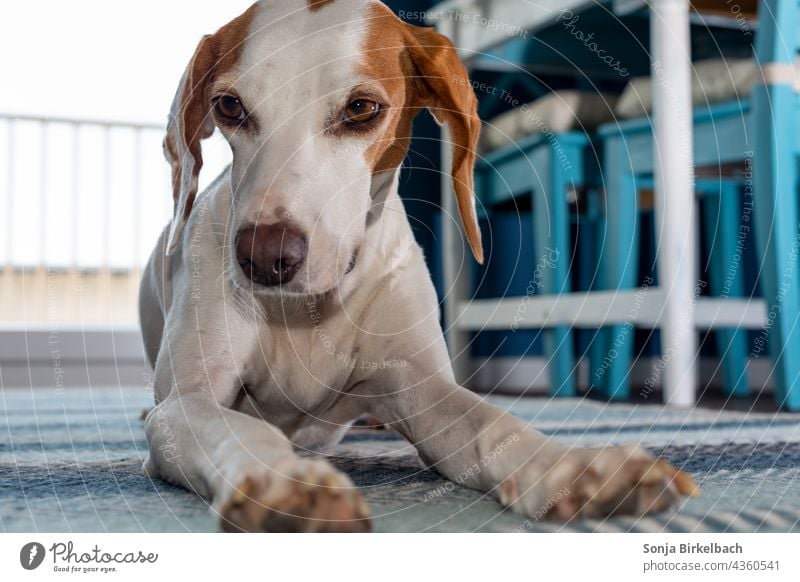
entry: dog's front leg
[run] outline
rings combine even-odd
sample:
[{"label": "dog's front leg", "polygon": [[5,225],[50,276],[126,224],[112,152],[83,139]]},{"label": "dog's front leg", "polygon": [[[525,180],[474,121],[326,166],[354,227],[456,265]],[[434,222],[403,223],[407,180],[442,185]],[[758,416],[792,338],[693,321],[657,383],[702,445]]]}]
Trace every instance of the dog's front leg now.
[{"label": "dog's front leg", "polygon": [[694,494],[697,488],[691,478],[664,461],[655,459],[638,447],[570,448],[546,437],[519,419],[488,404],[480,397],[456,385],[449,370],[429,362],[430,367],[410,366],[378,373],[364,390],[371,412],[395,428],[414,444],[424,462],[450,479],[465,486],[493,493],[502,504],[527,517],[569,519],[577,516],[596,517],[618,514],[644,514],[663,510],[675,504],[681,496]]},{"label": "dog's front leg", "polygon": [[[295,454],[290,443],[280,430],[259,419],[230,409],[239,389],[234,375],[201,369],[204,362],[196,361],[200,374],[189,371],[186,366],[177,365],[174,371],[180,379],[147,416],[145,426],[150,452],[145,468],[149,474],[191,489],[211,500],[213,509],[220,517],[221,528],[230,531],[363,531],[370,528],[366,507],[358,491],[349,479],[325,461],[301,458]],[[169,360],[158,362],[156,368],[156,392],[164,393],[158,384],[160,378],[167,382],[173,376]]]}]

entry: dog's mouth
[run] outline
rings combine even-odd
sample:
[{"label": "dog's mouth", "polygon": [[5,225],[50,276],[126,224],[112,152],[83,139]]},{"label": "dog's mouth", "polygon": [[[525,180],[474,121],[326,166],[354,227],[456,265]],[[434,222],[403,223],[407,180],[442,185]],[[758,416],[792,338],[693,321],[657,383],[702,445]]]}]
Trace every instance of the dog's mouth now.
[{"label": "dog's mouth", "polygon": [[350,274],[356,267],[360,252],[360,248],[358,246],[354,251],[352,255],[351,259],[345,272],[345,276]]},{"label": "dog's mouth", "polygon": [[233,282],[237,287],[261,296],[301,298],[318,297],[335,292],[341,285],[345,277],[349,276],[356,270],[361,252],[361,248],[357,247],[352,253],[344,271],[339,271],[340,274],[332,274],[319,286],[319,276],[315,282],[311,277],[313,261],[307,260],[297,267],[296,272],[285,282],[287,270],[284,265],[276,265],[271,273],[264,273],[257,269],[252,262],[246,259],[236,261],[233,276]]}]

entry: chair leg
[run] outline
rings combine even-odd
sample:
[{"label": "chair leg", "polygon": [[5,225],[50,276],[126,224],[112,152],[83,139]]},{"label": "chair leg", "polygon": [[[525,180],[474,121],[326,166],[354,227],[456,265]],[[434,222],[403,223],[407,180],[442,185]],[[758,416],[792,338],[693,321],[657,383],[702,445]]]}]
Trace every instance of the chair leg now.
[{"label": "chair leg", "polygon": [[[740,188],[736,182],[723,182],[719,190],[719,196],[709,196],[705,201],[705,233],[707,245],[710,250],[709,285],[712,295],[726,297],[743,297],[745,284],[742,257],[745,231],[741,230],[740,197]],[[723,384],[726,394],[738,397],[748,396],[749,391],[747,376],[747,332],[739,328],[732,329],[720,329],[715,332],[723,373]]]},{"label": "chair leg", "polygon": [[[534,189],[533,211],[534,221],[535,274],[538,279],[536,283],[543,294],[554,296],[571,291],[569,271],[571,239],[570,234],[566,171],[558,157],[550,148],[540,151],[541,163],[536,165],[548,174],[539,176],[540,187]],[[551,395],[568,397],[576,395],[575,378],[575,366],[572,330],[567,325],[545,329],[543,333]]]},{"label": "chair leg", "polygon": [[[622,140],[610,140],[605,151],[605,164],[606,208],[603,247],[601,260],[602,286],[610,290],[629,290],[636,287],[639,255],[638,201],[635,179],[631,174],[627,163],[627,155]],[[598,337],[602,346],[602,353],[594,356],[601,359],[593,365],[594,372],[601,376],[596,387],[603,396],[611,400],[626,399],[630,396],[630,373],[633,356],[635,330],[630,324],[608,326]]]},{"label": "chair leg", "polygon": [[[602,395],[608,395],[608,367],[612,361],[609,354],[608,337],[608,328],[599,328],[594,331],[589,350],[589,360],[590,364],[589,383],[590,390]],[[607,288],[606,277],[603,271],[603,257],[605,250],[606,231],[607,227],[603,213],[596,224],[595,233],[595,244],[598,267],[593,290],[603,290]]]},{"label": "chair leg", "polygon": [[[576,291],[591,291],[596,275],[597,260],[596,253],[596,227],[595,196],[594,191],[584,193],[586,197],[584,212],[579,213],[579,218],[575,228],[575,234],[573,241],[575,258],[574,266],[577,270],[576,276],[572,278]],[[574,330],[576,338],[576,361],[579,362],[588,355],[590,343],[594,335],[593,331],[585,329]]]},{"label": "chair leg", "polygon": [[[798,225],[797,163],[794,146],[797,140],[794,123],[796,95],[789,85],[755,86],[752,97],[755,144],[753,163],[754,190],[753,209],[761,269],[761,287],[767,307],[768,321],[765,330],[769,337],[776,400],[780,406],[790,410],[800,410],[800,322],[798,318],[800,303],[798,252],[800,248]],[[763,344],[756,341],[756,350]]]}]

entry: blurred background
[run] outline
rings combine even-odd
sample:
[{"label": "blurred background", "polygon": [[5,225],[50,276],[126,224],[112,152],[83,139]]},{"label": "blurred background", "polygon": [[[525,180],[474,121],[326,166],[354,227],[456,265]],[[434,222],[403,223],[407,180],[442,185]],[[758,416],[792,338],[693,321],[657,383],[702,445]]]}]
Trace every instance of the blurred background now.
[{"label": "blurred background", "polygon": [[[131,325],[136,323],[135,297],[138,276],[172,210],[168,170],[161,151],[166,115],[181,75],[201,36],[244,10],[250,2],[107,2],[90,0],[81,2],[78,15],[73,4],[47,0],[6,5],[0,31],[0,51],[15,58],[3,59],[8,72],[7,87],[0,95],[0,161],[3,179],[0,188],[0,218],[3,233],[0,249],[4,290],[0,321],[24,323]],[[226,164],[229,152],[217,135],[211,139],[201,181],[205,186]],[[35,29],[24,24],[37,21]]]},{"label": "blurred background", "polygon": [[[147,372],[139,344],[137,306],[138,280],[156,239],[173,212],[168,169],[161,147],[169,107],[179,79],[201,36],[213,31],[249,6],[247,1],[110,2],[89,0],[78,4],[47,0],[4,4],[0,21],[0,49],[7,74],[0,96],[0,364],[4,385],[84,385],[88,382],[146,382]],[[227,146],[218,134],[209,139],[200,181],[202,188],[224,167],[230,156]]]}]

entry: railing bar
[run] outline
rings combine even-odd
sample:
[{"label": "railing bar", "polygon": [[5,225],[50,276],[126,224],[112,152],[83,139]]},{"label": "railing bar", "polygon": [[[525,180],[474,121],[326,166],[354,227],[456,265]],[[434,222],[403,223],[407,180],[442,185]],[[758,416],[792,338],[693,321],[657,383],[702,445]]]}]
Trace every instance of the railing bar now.
[{"label": "railing bar", "polygon": [[142,202],[144,198],[142,191],[142,150],[143,146],[142,139],[142,128],[135,129],[134,140],[134,196],[133,200],[134,214],[134,231],[133,235],[134,247],[131,267],[135,269],[139,268],[141,264],[140,249],[142,232],[141,234]]},{"label": "railing bar", "polygon": [[[114,254],[112,244],[115,233],[111,223],[118,206],[113,195],[114,163],[114,130],[119,127],[129,129],[133,132],[134,145],[133,160],[134,167],[133,188],[136,200],[143,200],[145,185],[143,170],[146,154],[145,137],[152,131],[164,132],[164,126],[151,123],[121,122],[48,116],[7,114],[0,112],[0,123],[8,127],[6,159],[9,167],[5,177],[9,198],[4,202],[8,215],[4,236],[0,233],[0,241],[4,241],[7,257],[0,259],[0,269],[14,269],[18,258],[14,254],[17,234],[23,226],[15,219],[18,169],[17,142],[20,136],[20,123],[37,123],[40,134],[39,178],[41,182],[37,184],[40,216],[31,218],[38,226],[36,247],[37,254],[32,264],[36,268],[49,268],[53,248],[47,234],[54,219],[63,220],[48,211],[48,203],[52,200],[53,178],[49,173],[53,170],[50,156],[53,145],[52,129],[56,125],[64,125],[71,130],[72,151],[67,154],[71,162],[69,182],[65,194],[71,202],[66,218],[71,221],[67,244],[66,271],[80,270],[82,246],[82,215],[87,206],[82,190],[84,145],[82,136],[84,127],[99,127],[103,133],[104,155],[102,172],[103,200],[91,203],[104,205],[98,209],[103,220],[99,240],[103,246],[99,253],[100,269],[110,269]],[[142,257],[142,247],[147,224],[146,209],[134,202],[132,241],[135,249],[125,260],[132,263],[123,269],[127,271],[138,269],[147,257]],[[165,177],[164,184],[171,184],[171,178],[168,165],[164,164],[162,168]],[[172,213],[171,196],[165,196],[164,205]]]},{"label": "railing bar", "polygon": [[14,209],[15,154],[15,141],[16,121],[12,118],[8,118],[8,141],[7,160],[8,164],[7,175],[8,196],[7,205],[7,214],[8,220],[6,226],[7,231],[6,234],[6,260],[8,271],[11,271],[13,264]]},{"label": "railing bar", "polygon": [[42,123],[55,123],[97,126],[103,127],[107,126],[148,129],[164,131],[166,126],[161,124],[144,122],[114,121],[95,119],[78,119],[54,116],[41,116],[0,113],[0,119],[4,119],[20,121],[26,121]]},{"label": "railing bar", "polygon": [[77,270],[79,266],[79,251],[80,231],[78,223],[80,214],[80,124],[76,122],[72,122],[73,134],[72,169],[72,182],[71,195],[72,203],[70,206],[72,210],[71,225],[72,232],[71,267]]},{"label": "railing bar", "polygon": [[47,210],[48,182],[48,175],[47,171],[48,163],[48,122],[45,121],[40,124],[40,130],[41,134],[40,143],[41,150],[40,169],[40,202],[39,217],[40,223],[39,259],[39,264],[42,268],[46,268],[47,262],[47,231],[48,214]]},{"label": "railing bar", "polygon": [[103,204],[103,214],[102,237],[103,243],[102,268],[110,269],[110,244],[111,230],[110,226],[111,216],[111,198],[112,194],[111,181],[111,125],[106,125],[104,131],[104,146],[103,193],[101,204]]}]

